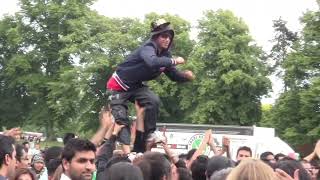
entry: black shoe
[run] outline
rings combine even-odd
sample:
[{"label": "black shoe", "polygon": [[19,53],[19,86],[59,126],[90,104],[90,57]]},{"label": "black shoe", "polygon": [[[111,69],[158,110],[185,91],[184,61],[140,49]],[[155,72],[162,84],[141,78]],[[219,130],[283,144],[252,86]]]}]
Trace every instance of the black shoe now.
[{"label": "black shoe", "polygon": [[122,128],[118,135],[118,139],[117,140],[121,143],[126,145],[130,145],[131,137],[130,127],[128,126],[126,126]]}]

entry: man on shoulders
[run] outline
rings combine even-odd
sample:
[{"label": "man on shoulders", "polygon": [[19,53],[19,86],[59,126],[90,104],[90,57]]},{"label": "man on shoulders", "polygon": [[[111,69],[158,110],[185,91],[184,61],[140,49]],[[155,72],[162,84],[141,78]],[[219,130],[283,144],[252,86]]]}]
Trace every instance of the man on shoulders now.
[{"label": "man on shoulders", "polygon": [[[160,98],[144,83],[155,79],[164,73],[170,80],[178,82],[187,82],[193,80],[195,77],[192,71],[188,70],[179,72],[175,66],[186,63],[183,57],[172,57],[170,50],[175,35],[174,31],[168,22],[163,19],[159,19],[151,24],[151,28],[150,39],[130,54],[125,61],[121,63],[117,66],[116,70],[107,82],[107,86],[112,114],[117,124],[126,126],[120,131],[118,139],[124,146],[127,154],[131,151],[127,148],[130,144],[130,128],[128,114],[128,103],[129,101],[133,103],[137,102],[139,106],[144,107],[144,132],[136,136],[142,136],[137,138],[136,137],[137,144],[146,144],[146,141],[154,138],[154,132],[156,128],[156,122],[158,121]],[[134,147],[134,151],[139,152],[144,152],[146,147]]]}]

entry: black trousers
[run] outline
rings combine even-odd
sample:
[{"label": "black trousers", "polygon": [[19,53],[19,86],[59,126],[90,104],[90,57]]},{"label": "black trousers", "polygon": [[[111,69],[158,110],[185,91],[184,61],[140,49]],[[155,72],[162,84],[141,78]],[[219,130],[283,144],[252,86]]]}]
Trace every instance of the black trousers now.
[{"label": "black trousers", "polygon": [[115,120],[119,124],[123,124],[127,126],[121,130],[118,136],[121,143],[129,145],[130,143],[130,131],[128,113],[128,103],[131,102],[138,101],[139,105],[145,108],[144,118],[144,122],[145,134],[148,134],[156,130],[156,123],[158,119],[159,111],[160,100],[158,96],[151,91],[146,85],[142,87],[134,90],[128,91],[110,91],[109,100],[110,100],[111,112]]}]

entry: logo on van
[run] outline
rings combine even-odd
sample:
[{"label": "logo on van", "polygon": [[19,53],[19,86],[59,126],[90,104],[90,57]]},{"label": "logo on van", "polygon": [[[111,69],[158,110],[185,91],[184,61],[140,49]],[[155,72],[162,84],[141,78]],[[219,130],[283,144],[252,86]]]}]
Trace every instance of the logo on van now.
[{"label": "logo on van", "polygon": [[[203,137],[204,139],[204,134],[194,134],[196,135],[192,136],[188,142],[188,151],[192,149],[198,149],[200,147]],[[204,153],[205,155],[209,155],[210,151],[210,147],[206,145],[205,151]]]}]

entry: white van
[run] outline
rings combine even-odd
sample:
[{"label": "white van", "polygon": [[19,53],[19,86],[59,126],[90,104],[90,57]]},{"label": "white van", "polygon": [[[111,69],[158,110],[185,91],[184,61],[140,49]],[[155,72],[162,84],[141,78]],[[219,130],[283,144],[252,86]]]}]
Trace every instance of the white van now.
[{"label": "white van", "polygon": [[[216,146],[221,147],[222,143],[222,137],[225,136],[230,139],[230,152],[233,160],[236,155],[238,147],[247,146],[251,148],[254,158],[259,158],[260,154],[266,151],[270,151],[275,154],[280,153],[287,155],[290,153],[294,153],[294,151],[287,143],[283,141],[279,138],[275,136],[275,130],[272,128],[268,128],[252,126],[234,126],[212,125],[206,125],[184,124],[162,123],[158,123],[156,133],[161,134],[165,131],[169,146],[173,151],[176,154],[186,153],[190,150],[199,146],[204,136],[205,130],[212,129],[214,139]],[[163,152],[163,150],[159,144],[153,151],[158,151]],[[209,147],[207,147],[205,153],[207,155],[211,156]]]}]

